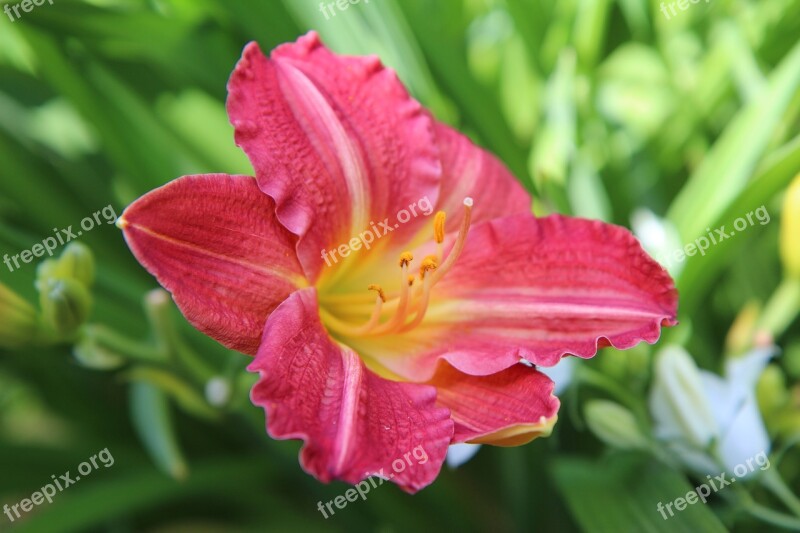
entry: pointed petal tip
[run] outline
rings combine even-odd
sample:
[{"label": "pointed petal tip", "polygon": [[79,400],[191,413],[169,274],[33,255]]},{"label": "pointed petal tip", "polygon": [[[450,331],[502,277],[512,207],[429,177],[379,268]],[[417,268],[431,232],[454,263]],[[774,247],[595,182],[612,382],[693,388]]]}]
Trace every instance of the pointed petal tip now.
[{"label": "pointed petal tip", "polygon": [[219,174],[183,176],[144,195],[129,206],[119,219],[129,248],[137,259],[173,297],[185,317],[197,328],[229,348],[255,355],[268,314],[294,290],[303,285],[301,268],[294,254],[294,238],[275,220],[273,200],[259,190],[253,177]]},{"label": "pointed petal tip", "polygon": [[527,444],[537,438],[550,436],[558,419],[558,415],[553,415],[550,417],[541,416],[538,422],[531,424],[522,424],[506,428],[491,434],[472,440],[467,442],[477,444],[488,444],[500,447],[515,447]]}]

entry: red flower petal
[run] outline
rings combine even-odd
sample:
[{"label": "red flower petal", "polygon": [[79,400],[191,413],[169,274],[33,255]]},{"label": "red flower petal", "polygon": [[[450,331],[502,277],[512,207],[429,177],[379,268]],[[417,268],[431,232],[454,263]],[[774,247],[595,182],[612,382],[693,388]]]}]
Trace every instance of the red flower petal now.
[{"label": "red flower petal", "polygon": [[350,344],[363,355],[374,358],[391,371],[412,381],[428,381],[441,358],[463,372],[474,375],[490,375],[509,367],[524,358],[537,365],[552,366],[566,353],[589,359],[601,347],[611,345],[620,349],[630,348],[643,340],[652,344],[659,338],[661,326],[674,325],[677,311],[677,294],[672,280],[662,267],[646,254],[632,234],[623,228],[599,222],[555,215],[538,219],[526,214],[482,223],[470,231],[464,251],[453,268],[432,291],[432,302],[425,319],[419,327],[402,335],[387,336],[376,340],[354,339]]},{"label": "red flower petal", "polygon": [[[325,483],[336,478],[353,484],[381,471],[407,492],[414,492],[433,482],[441,467],[454,429],[448,410],[435,407],[435,388],[424,385],[389,381],[368,370],[355,352],[331,340],[320,323],[315,289],[310,288],[293,293],[270,317],[264,331],[264,339],[257,356],[248,369],[260,373],[260,379],[253,389],[251,397],[254,404],[261,406],[266,410],[268,434],[277,439],[302,439],[305,443],[301,453],[301,464],[305,470]],[[416,448],[419,457],[410,461],[406,459]],[[426,459],[420,463],[423,452]],[[404,464],[401,472],[398,463]]]},{"label": "red flower petal", "polygon": [[143,196],[126,209],[119,221],[129,246],[138,260],[171,293],[184,315],[197,328],[230,348],[255,355],[267,317],[275,307],[297,288],[306,284],[294,252],[294,237],[279,224],[274,213],[274,201],[259,190],[253,177],[212,174],[182,177]]},{"label": "red flower petal", "polygon": [[532,198],[502,163],[492,154],[476,146],[465,136],[443,124],[435,123],[435,130],[442,161],[442,185],[437,210],[444,210],[448,215],[446,222],[446,232],[457,231],[460,225],[464,198],[470,197],[487,199],[475,204],[472,213],[472,223],[476,224],[499,217],[518,214],[530,214]]},{"label": "red flower petal", "polygon": [[[321,44],[316,33],[312,32],[293,43],[279,46],[267,60],[254,42],[248,45],[229,82],[228,112],[235,130],[237,144],[244,149],[256,170],[259,186],[276,200],[279,220],[299,238],[298,255],[310,279],[315,279],[325,264],[320,253],[343,244],[388,217],[391,224],[399,211],[427,197],[431,207],[437,202],[440,177],[440,165],[430,118],[416,101],[410,97],[392,70],[383,67],[377,57],[351,57],[334,55]],[[414,234],[427,218],[419,215],[394,230],[392,235]]]},{"label": "red flower petal", "polygon": [[539,436],[548,436],[556,420],[560,402],[553,394],[554,383],[545,375],[531,368],[519,364],[491,376],[470,376],[459,371],[446,363],[441,363],[434,377],[429,383],[437,387],[437,405],[448,408],[455,423],[453,443],[469,442],[511,446],[523,444]]}]

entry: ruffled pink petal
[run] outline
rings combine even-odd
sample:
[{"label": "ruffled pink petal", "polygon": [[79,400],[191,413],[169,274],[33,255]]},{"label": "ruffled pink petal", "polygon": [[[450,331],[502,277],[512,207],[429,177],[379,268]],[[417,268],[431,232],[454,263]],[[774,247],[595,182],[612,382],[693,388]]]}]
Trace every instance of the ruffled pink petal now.
[{"label": "ruffled pink petal", "polygon": [[309,288],[294,293],[272,314],[264,330],[263,343],[249,369],[261,375],[251,394],[253,403],[266,409],[268,434],[277,439],[302,439],[305,443],[300,455],[302,467],[323,482],[339,479],[354,484],[374,474],[383,474],[408,492],[414,492],[431,483],[438,474],[454,431],[448,409],[435,407],[435,388],[427,385],[394,382],[382,378],[368,370],[355,352],[335,342],[328,336],[319,319],[316,290]]},{"label": "ruffled pink petal", "polygon": [[[311,32],[294,43],[278,46],[267,59],[254,42],[248,45],[229,82],[228,112],[235,129],[236,142],[246,152],[255,168],[260,187],[276,200],[279,219],[290,231],[299,236],[298,255],[310,279],[315,279],[330,260],[323,259],[323,252],[336,248],[362,233],[380,227],[380,238],[389,240],[389,235],[415,234],[437,202],[441,170],[431,120],[420,104],[411,98],[392,70],[384,68],[377,57],[336,56],[322,45],[316,33]],[[414,203],[418,214],[402,225],[398,220],[398,213]]]},{"label": "ruffled pink petal", "polygon": [[472,376],[459,371],[446,363],[441,363],[430,383],[437,388],[437,405],[450,409],[455,425],[453,443],[467,442],[500,445],[520,445],[540,436],[548,436],[556,420],[560,402],[553,394],[554,384],[548,377],[532,368],[516,365],[493,375],[485,376]]},{"label": "ruffled pink petal", "polygon": [[448,215],[445,228],[447,232],[458,231],[463,211],[463,201],[467,196],[484,200],[475,204],[472,213],[473,224],[505,216],[530,213],[532,198],[519,182],[495,156],[474,144],[464,135],[441,123],[436,123],[434,127],[442,161],[442,183],[437,210],[444,210]]},{"label": "ruffled pink petal", "polygon": [[276,219],[274,201],[261,191],[252,177],[211,174],[182,177],[143,196],[127,208],[118,222],[135,257],[172,294],[177,305],[194,326],[228,347],[249,354],[256,353],[267,317],[293,290],[307,285],[294,252],[295,239]]},{"label": "ruffled pink petal", "polygon": [[642,341],[653,343],[659,338],[661,327],[676,324],[678,296],[672,280],[665,270],[643,251],[638,241],[626,229],[600,222],[555,215],[538,219],[530,215],[517,215],[481,224],[471,229],[463,252],[454,267],[432,291],[432,304],[422,324],[411,332],[377,339],[354,339],[351,345],[361,353],[377,360],[389,370],[411,381],[427,381],[433,374],[440,358],[463,372],[474,375],[494,374],[525,359],[537,365],[552,366],[566,353],[589,359],[604,345],[626,350]]}]

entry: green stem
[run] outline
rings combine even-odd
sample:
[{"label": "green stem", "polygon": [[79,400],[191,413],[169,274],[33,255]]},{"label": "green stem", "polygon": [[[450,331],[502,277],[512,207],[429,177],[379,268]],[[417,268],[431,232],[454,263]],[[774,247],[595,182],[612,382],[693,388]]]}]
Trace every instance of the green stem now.
[{"label": "green stem", "polygon": [[800,531],[800,519],[775,511],[753,502],[749,502],[743,507],[747,512],[753,516],[765,522],[790,530]]},{"label": "green stem", "polygon": [[628,406],[634,413],[640,421],[649,424],[649,417],[645,407],[642,404],[635,396],[626,390],[612,379],[605,375],[585,365],[581,365],[576,371],[576,375],[580,380],[593,385],[606,391],[614,396],[622,403]]},{"label": "green stem", "polygon": [[202,359],[181,339],[176,339],[175,352],[180,363],[187,367],[193,377],[201,383],[204,384],[214,377],[218,375],[216,371]]},{"label": "green stem", "polygon": [[134,360],[149,363],[164,363],[166,357],[166,353],[155,346],[148,343],[132,340],[123,336],[103,325],[92,324],[85,327],[84,335],[89,336],[94,339],[97,343],[119,354]]},{"label": "green stem", "polygon": [[184,367],[197,382],[204,384],[216,374],[213,368],[208,365],[191,349],[184,343],[174,324],[172,313],[172,301],[167,292],[161,289],[157,289],[150,292],[145,296],[144,305],[157,345]]},{"label": "green stem", "polygon": [[153,333],[154,339],[157,345],[166,353],[171,357],[171,348],[177,335],[172,326],[172,318],[170,315],[170,299],[168,293],[160,289],[149,291],[145,296],[144,301],[144,307],[150,327]]},{"label": "green stem", "polygon": [[778,472],[774,470],[769,469],[764,472],[760,478],[763,486],[769,490],[790,510],[800,519],[800,500],[786,484]]}]

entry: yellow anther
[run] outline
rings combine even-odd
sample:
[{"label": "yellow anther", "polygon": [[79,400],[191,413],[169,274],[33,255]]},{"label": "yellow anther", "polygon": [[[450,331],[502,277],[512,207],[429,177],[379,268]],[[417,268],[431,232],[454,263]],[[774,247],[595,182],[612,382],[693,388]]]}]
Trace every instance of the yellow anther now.
[{"label": "yellow anther", "polygon": [[400,254],[399,264],[401,267],[409,265],[412,260],[413,260],[413,256],[410,252],[406,251]]},{"label": "yellow anther", "polygon": [[382,302],[386,302],[386,299],[385,294],[381,286],[376,284],[372,284],[368,286],[368,290],[376,291],[378,294]]},{"label": "yellow anther", "polygon": [[437,257],[434,255],[429,255],[423,259],[419,270],[420,272],[420,278],[424,279],[426,272],[435,270],[438,266],[439,263]]},{"label": "yellow anther", "polygon": [[456,239],[447,257],[432,276],[432,285],[434,285],[450,270],[462,251],[465,244],[468,231],[470,227],[471,219],[471,213],[474,203],[472,197],[466,197],[463,202],[464,208],[464,216]]},{"label": "yellow anther", "polygon": [[409,287],[413,285],[415,278],[413,275],[409,275],[411,276],[408,276],[408,285]]},{"label": "yellow anther", "polygon": [[445,229],[445,225],[446,215],[444,211],[438,211],[435,216],[434,223],[434,235],[436,243],[441,243],[444,241]]}]

